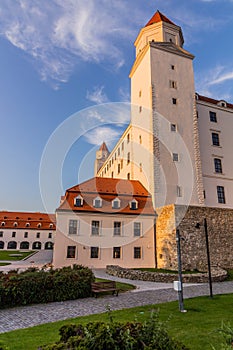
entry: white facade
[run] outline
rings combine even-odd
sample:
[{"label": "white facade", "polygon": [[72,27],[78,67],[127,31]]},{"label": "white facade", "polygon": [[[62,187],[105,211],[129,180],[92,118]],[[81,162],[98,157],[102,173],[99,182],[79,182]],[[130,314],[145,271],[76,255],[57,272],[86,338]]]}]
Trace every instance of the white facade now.
[{"label": "white facade", "polygon": [[57,226],[53,259],[53,264],[55,267],[68,266],[75,264],[80,264],[94,268],[104,268],[108,265],[119,265],[123,267],[155,267],[156,264],[154,235],[155,213],[153,208],[152,199],[146,189],[137,181],[132,181],[103,178],[100,177],[89,180],[66,191],[65,197],[56,212],[56,220]]},{"label": "white facade", "polygon": [[48,214],[36,212],[14,212],[2,211],[0,214],[0,249],[9,250],[13,249],[32,250],[49,249],[53,249],[55,234],[56,227],[55,218],[55,214]]},{"label": "white facade", "polygon": [[[131,123],[106,161],[96,175],[105,177],[128,178],[138,180],[152,193],[154,207],[160,207],[171,204],[195,205],[233,208],[233,166],[232,157],[233,141],[231,135],[233,127],[233,105],[195,94],[193,66],[194,55],[183,49],[183,38],[181,29],[158,11],[140,32],[135,42],[136,52],[136,58],[130,74],[131,82]],[[216,113],[216,121],[210,121],[210,112]],[[124,153],[118,150],[124,141]],[[130,134],[130,141],[127,143],[127,134]],[[114,165],[110,161],[114,156]]]}]

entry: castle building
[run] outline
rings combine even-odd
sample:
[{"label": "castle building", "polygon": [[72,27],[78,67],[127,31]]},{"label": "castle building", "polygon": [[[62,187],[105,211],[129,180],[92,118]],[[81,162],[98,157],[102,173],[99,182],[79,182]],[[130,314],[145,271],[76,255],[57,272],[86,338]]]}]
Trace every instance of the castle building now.
[{"label": "castle building", "polygon": [[67,190],[64,197],[62,197],[60,206],[56,211],[56,217],[57,227],[55,241],[55,248],[53,258],[53,264],[55,267],[68,266],[74,264],[82,264],[90,267],[103,268],[110,264],[117,265],[124,267],[155,267],[156,263],[154,230],[155,216],[151,196],[145,188],[139,181],[104,178],[97,177],[86,181]]},{"label": "castle building", "polygon": [[18,212],[0,211],[0,249],[15,249],[28,250],[53,249],[55,232],[56,229],[55,216],[54,214],[48,214],[36,212]]},{"label": "castle building", "polygon": [[158,11],[140,31],[134,44],[136,49],[136,57],[130,73],[131,85],[131,122],[116,145],[101,166],[95,168],[95,176],[139,180],[149,191],[152,195],[155,208],[162,207],[170,204],[203,206],[225,208],[233,208],[233,165],[232,158],[233,140],[230,134],[233,126],[233,106],[225,101],[208,98],[195,93],[193,65],[194,56],[183,48],[184,41],[181,28]]}]

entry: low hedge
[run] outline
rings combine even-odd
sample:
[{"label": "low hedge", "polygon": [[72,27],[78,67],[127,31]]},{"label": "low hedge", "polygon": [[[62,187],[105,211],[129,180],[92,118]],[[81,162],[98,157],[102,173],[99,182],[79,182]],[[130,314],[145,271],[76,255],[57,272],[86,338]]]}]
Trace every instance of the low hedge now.
[{"label": "low hedge", "polygon": [[76,325],[72,324],[61,327],[59,331],[60,337],[60,341],[54,344],[46,345],[39,347],[38,350],[58,350],[62,349],[77,350],[139,350],[143,349],[150,350],[187,350],[189,349],[176,340],[172,339],[167,333],[166,324],[165,324],[158,320],[158,314],[152,314],[152,316],[149,320],[142,323],[136,321],[124,323],[116,322],[105,323],[103,322],[89,323],[85,326],[81,324]]},{"label": "low hedge", "polygon": [[24,272],[18,273],[18,271],[10,271],[8,274],[0,273],[0,308],[3,308],[38,303],[44,303],[69,300],[91,296],[91,282],[94,281],[94,275],[90,269],[81,265],[75,265],[72,267],[66,267],[59,269],[51,269],[48,271],[43,270],[38,270],[35,268],[30,268]]}]

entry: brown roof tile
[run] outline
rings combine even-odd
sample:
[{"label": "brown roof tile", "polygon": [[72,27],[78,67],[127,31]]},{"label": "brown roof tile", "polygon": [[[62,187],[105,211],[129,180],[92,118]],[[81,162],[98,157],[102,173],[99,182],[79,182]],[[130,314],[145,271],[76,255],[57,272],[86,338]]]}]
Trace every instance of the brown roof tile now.
[{"label": "brown roof tile", "polygon": [[[54,230],[56,229],[56,219],[55,214],[49,214],[37,212],[18,212],[0,211],[0,230],[9,228],[14,229],[18,229],[23,228],[27,229]],[[53,227],[51,227],[51,224],[53,224]],[[5,223],[5,225],[2,224]]]},{"label": "brown roof tile", "polygon": [[157,11],[152,17],[146,25],[147,26],[151,25],[155,23],[164,22],[166,22],[170,24],[175,25],[175,24],[164,15],[158,10]]}]

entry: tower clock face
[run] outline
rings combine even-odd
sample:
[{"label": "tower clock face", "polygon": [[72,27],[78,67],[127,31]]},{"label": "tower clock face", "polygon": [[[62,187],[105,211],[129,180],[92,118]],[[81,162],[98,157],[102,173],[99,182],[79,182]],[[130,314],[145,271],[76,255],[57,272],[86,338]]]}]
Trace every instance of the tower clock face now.
[{"label": "tower clock face", "polygon": [[101,153],[97,153],[96,157],[97,155],[97,159],[101,159],[102,158],[102,154]]}]

